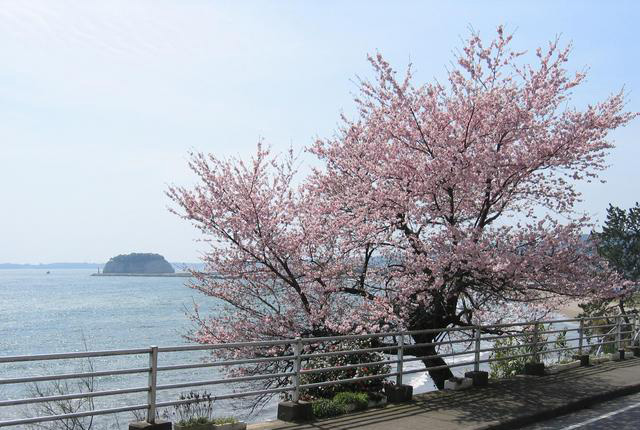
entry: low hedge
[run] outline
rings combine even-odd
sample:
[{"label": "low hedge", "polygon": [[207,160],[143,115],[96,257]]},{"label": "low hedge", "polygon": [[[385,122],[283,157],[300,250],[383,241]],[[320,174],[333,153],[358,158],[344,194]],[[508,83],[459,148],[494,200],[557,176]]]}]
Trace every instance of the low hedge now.
[{"label": "low hedge", "polygon": [[363,410],[367,408],[369,400],[368,394],[363,392],[339,392],[333,397],[332,401],[339,404],[345,405],[353,404],[357,410]]},{"label": "low hedge", "polygon": [[313,413],[316,418],[326,418],[344,414],[348,412],[349,405],[354,405],[356,410],[363,410],[367,408],[369,403],[369,394],[365,392],[337,392],[332,399],[319,399],[312,402],[312,407]]},{"label": "low hedge", "polygon": [[[385,363],[314,373],[306,373],[301,375],[300,380],[301,384],[312,384],[339,380],[343,381],[360,377],[366,377],[387,374],[390,370],[390,366]],[[304,389],[302,395],[304,400],[319,399],[319,398],[332,399],[335,394],[342,391],[367,392],[378,392],[384,389],[384,378],[381,377],[336,385],[326,385]],[[385,355],[380,352],[368,352],[364,353],[354,353],[310,358],[302,370],[332,368],[357,364],[380,362],[385,360]],[[373,347],[369,338],[364,340],[344,341],[339,343],[324,345],[323,349],[319,349],[314,352],[332,352],[365,349]]]},{"label": "low hedge", "polygon": [[341,415],[346,413],[347,409],[345,404],[341,404],[336,402],[331,399],[320,399],[312,403],[312,408],[314,417],[319,418],[326,418]]}]

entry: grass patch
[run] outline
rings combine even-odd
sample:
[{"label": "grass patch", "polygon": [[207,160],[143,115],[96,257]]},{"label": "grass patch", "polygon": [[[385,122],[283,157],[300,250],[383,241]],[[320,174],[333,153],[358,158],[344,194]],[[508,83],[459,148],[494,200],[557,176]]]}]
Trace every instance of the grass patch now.
[{"label": "grass patch", "polygon": [[368,407],[369,399],[369,394],[365,392],[340,392],[335,394],[333,398],[329,399],[320,399],[313,402],[312,407],[313,413],[316,418],[326,418],[341,415],[349,412],[349,406],[353,405],[356,410],[363,410]]},{"label": "grass patch", "polygon": [[237,418],[231,417],[221,417],[219,418],[215,418],[212,420],[213,424],[218,425],[230,424],[234,424],[238,422]]},{"label": "grass patch", "polygon": [[361,392],[339,392],[333,397],[332,401],[339,404],[345,405],[353,404],[357,410],[362,410],[367,408],[368,404],[369,397],[367,393]]},{"label": "grass patch", "polygon": [[346,405],[335,402],[333,399],[320,399],[312,403],[312,407],[313,413],[316,418],[326,418],[336,416],[343,414],[347,412]]},{"label": "grass patch", "polygon": [[181,426],[187,428],[198,425],[207,424],[221,425],[226,424],[234,424],[238,422],[238,420],[232,417],[209,418],[203,417],[198,417],[196,418],[190,418],[187,420],[180,420],[177,424]]}]

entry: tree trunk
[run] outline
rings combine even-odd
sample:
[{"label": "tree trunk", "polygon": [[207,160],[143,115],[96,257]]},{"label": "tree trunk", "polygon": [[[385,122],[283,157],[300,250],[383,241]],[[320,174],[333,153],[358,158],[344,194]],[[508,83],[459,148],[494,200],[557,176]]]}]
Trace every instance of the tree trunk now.
[{"label": "tree trunk", "polygon": [[[440,366],[446,366],[447,364],[444,359],[438,356],[437,355],[436,346],[423,346],[423,347],[410,348],[411,354],[417,357],[424,356],[433,356],[433,357],[421,359],[426,368]],[[443,390],[445,381],[453,376],[452,371],[447,367],[430,370],[428,372],[431,378],[438,389]],[[428,333],[424,334],[411,335],[416,344],[419,343],[432,343],[436,336],[436,333]]]},{"label": "tree trunk", "polygon": [[[440,300],[435,300],[430,309],[420,308],[416,309],[410,316],[411,323],[407,325],[407,328],[412,331],[443,328],[449,326],[449,318],[446,317],[451,311],[455,312],[455,298],[448,301]],[[433,367],[440,367],[440,368],[427,371],[438,389],[443,389],[445,381],[453,376],[453,374],[447,365],[443,358],[438,356],[436,345],[430,345],[421,347],[411,348],[408,352],[416,357],[430,356],[432,357],[421,359],[426,368]],[[430,332],[411,335],[416,344],[425,343],[434,343],[439,333]]]}]

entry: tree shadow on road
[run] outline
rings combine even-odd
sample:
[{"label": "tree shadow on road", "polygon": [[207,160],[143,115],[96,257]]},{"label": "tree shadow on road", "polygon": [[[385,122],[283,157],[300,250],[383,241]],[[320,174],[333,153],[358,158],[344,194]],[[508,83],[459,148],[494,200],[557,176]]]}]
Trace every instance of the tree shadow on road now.
[{"label": "tree shadow on road", "polygon": [[274,428],[285,430],[331,430],[359,428],[400,430],[414,428],[460,428],[472,424],[492,424],[499,428],[501,423],[506,428],[516,428],[521,425],[570,412],[610,398],[613,391],[619,391],[619,395],[640,391],[640,359],[630,359],[622,361],[575,369],[543,377],[521,376],[506,380],[491,381],[489,387],[457,391],[432,392],[415,396],[412,402],[343,416],[304,424],[284,424]]}]

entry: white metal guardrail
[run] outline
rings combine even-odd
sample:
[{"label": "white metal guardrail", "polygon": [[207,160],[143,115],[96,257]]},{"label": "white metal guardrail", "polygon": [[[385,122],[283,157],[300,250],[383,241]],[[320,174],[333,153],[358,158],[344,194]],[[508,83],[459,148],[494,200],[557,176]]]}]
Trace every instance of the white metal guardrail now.
[{"label": "white metal guardrail", "polygon": [[[148,354],[149,366],[126,369],[55,374],[50,375],[0,379],[0,387],[7,384],[20,384],[122,375],[148,374],[148,385],[142,386],[16,399],[0,400],[0,418],[4,407],[77,399],[116,396],[135,393],[146,393],[147,403],[19,419],[0,420],[0,427],[23,425],[132,411],[146,410],[147,422],[154,422],[159,408],[191,403],[194,399],[186,399],[158,402],[158,392],[166,390],[234,384],[278,379],[290,381],[289,385],[266,389],[235,392],[211,396],[211,400],[217,400],[283,393],[288,393],[296,403],[305,389],[394,377],[396,384],[401,385],[405,375],[444,368],[472,367],[479,372],[481,364],[530,356],[534,362],[539,362],[542,354],[576,351],[580,355],[594,351],[599,355],[606,345],[614,345],[616,351],[639,340],[638,314],[613,316],[521,322],[504,324],[393,332],[220,344],[161,347],[153,346],[146,348],[0,357],[0,376],[4,365],[12,363]],[[287,362],[289,371],[256,375],[240,376],[166,384],[158,383],[163,372],[171,371],[268,363]],[[175,352],[212,351],[218,349],[247,349],[279,346],[287,354],[281,355],[163,366],[158,365],[158,355]],[[318,358],[376,352],[386,354],[391,359],[329,367],[305,369],[301,363]],[[395,365],[395,369],[386,373],[303,384],[304,375],[376,366]],[[305,352],[305,348],[314,345],[368,339],[386,340],[382,346],[324,352]],[[471,354],[473,359],[444,365],[407,370],[404,364],[436,357],[450,358]],[[412,335],[441,334],[441,339],[425,343],[410,343]],[[419,347],[434,347],[439,349],[439,354],[420,356],[411,352]],[[508,339],[524,338],[526,343],[496,347],[495,341]],[[552,337],[564,332],[565,347],[549,349],[544,347],[557,343]],[[518,354],[495,358],[493,352],[519,349]],[[563,329],[544,330],[558,324],[565,324]],[[482,359],[482,353],[492,353],[489,358]],[[574,332],[576,337],[568,338],[565,334]]]}]

